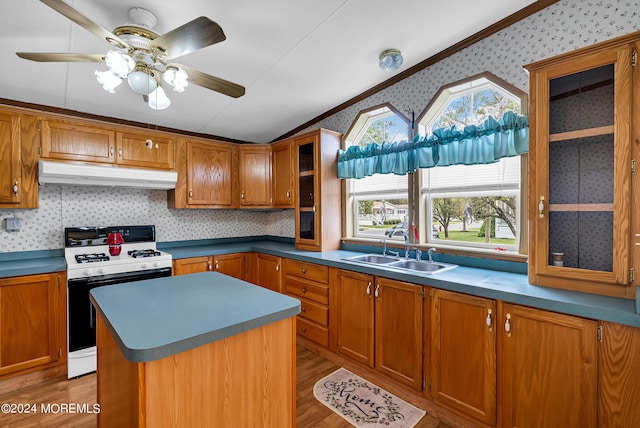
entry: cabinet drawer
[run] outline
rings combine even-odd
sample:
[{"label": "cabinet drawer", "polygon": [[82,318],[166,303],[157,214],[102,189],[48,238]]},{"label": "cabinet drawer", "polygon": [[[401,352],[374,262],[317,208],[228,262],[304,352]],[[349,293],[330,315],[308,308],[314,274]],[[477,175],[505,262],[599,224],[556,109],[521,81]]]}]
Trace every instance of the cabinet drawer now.
[{"label": "cabinet drawer", "polygon": [[329,337],[327,328],[318,325],[305,319],[298,316],[296,320],[296,333],[299,335],[304,337],[325,347],[327,347],[329,342],[328,337]]},{"label": "cabinet drawer", "polygon": [[318,284],[308,281],[301,280],[294,277],[290,277],[285,278],[285,293],[310,300],[324,305],[328,305],[328,299],[329,291],[328,286]]},{"label": "cabinet drawer", "polygon": [[305,299],[300,299],[301,303],[301,312],[299,315],[300,317],[314,322],[322,326],[327,327],[328,325],[328,306],[312,302]]},{"label": "cabinet drawer", "polygon": [[285,274],[307,279],[313,281],[319,282],[328,285],[329,271],[328,267],[311,263],[303,262],[289,259],[285,259]]}]

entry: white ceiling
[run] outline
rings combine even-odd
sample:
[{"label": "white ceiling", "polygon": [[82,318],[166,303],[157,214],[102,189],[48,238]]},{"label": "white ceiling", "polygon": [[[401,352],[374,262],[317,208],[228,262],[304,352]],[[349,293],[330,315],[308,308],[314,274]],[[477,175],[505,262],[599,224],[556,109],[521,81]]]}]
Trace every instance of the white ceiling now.
[{"label": "white ceiling", "polygon": [[[200,16],[206,16],[219,24],[225,33],[227,40],[179,58],[175,61],[244,86],[247,94],[237,100],[191,84],[183,94],[167,90],[172,103],[168,109],[156,112],[152,110],[124,84],[116,89],[116,94],[107,94],[95,80],[94,71],[107,69],[103,63],[39,63],[18,58],[14,52],[39,52],[106,53],[112,46],[39,1],[33,0],[2,0],[0,19],[0,55],[1,61],[0,98],[55,107],[243,141],[269,142],[414,65],[531,4],[534,0],[391,0],[233,0],[187,0],[164,2],[145,0],[65,0],[74,8],[109,31],[128,22],[128,10],[133,6],[146,8],[155,14],[158,22],[153,31],[163,34]],[[382,72],[377,65],[378,54],[388,48],[400,49],[404,57],[404,65],[394,73]]]}]

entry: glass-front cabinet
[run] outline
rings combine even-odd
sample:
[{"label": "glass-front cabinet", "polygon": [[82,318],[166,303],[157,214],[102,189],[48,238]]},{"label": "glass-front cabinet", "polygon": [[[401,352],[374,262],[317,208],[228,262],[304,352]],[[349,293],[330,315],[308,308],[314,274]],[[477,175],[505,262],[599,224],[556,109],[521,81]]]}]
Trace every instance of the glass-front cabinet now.
[{"label": "glass-front cabinet", "polygon": [[337,153],[340,146],[340,134],[328,130],[320,129],[295,138],[293,145],[294,149],[295,169],[294,176],[296,180],[297,194],[295,207],[296,219],[296,235],[295,242],[296,248],[313,251],[322,251],[340,248],[341,228],[341,184],[337,176]]},{"label": "glass-front cabinet", "polygon": [[529,215],[531,226],[529,279],[531,283],[625,297],[626,285],[634,279],[630,247],[632,178],[634,167],[632,156],[631,123],[633,45],[625,40],[618,44],[611,42],[580,50],[527,66],[531,79]]}]

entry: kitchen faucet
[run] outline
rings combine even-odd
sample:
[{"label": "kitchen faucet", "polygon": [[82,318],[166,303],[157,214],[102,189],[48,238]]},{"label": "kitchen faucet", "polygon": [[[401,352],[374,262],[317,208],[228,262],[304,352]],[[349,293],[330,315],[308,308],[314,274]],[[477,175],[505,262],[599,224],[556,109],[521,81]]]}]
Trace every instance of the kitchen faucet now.
[{"label": "kitchen faucet", "polygon": [[436,251],[436,248],[430,248],[428,251],[428,261],[429,263],[433,263],[432,257],[432,253]]},{"label": "kitchen faucet", "polygon": [[386,241],[387,240],[383,239],[379,241],[379,242],[383,244],[383,250],[382,255],[385,256],[387,255],[387,248]]},{"label": "kitchen faucet", "polygon": [[409,257],[410,246],[408,233],[409,227],[407,230],[403,231],[403,235],[405,243],[405,253],[404,255],[405,259],[408,259]]}]

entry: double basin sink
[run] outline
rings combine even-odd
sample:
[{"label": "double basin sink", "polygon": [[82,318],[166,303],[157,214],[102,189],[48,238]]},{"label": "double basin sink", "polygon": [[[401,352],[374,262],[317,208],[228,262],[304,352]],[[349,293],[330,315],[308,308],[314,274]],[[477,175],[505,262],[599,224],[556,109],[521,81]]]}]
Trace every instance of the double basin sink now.
[{"label": "double basin sink", "polygon": [[421,261],[413,259],[409,259],[377,254],[366,254],[347,258],[344,258],[345,261],[357,262],[376,265],[381,267],[396,268],[427,274],[433,274],[453,269],[459,265],[439,262]]}]

